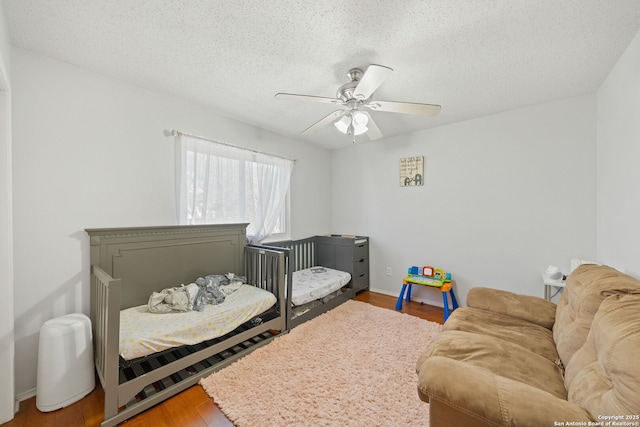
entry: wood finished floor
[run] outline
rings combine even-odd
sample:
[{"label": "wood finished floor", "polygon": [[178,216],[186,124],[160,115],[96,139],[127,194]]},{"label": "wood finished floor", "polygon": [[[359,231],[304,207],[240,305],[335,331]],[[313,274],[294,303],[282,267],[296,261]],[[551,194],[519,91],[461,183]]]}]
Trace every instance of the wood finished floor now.
[{"label": "wood finished floor", "polygon": [[[213,401],[199,385],[195,385],[181,393],[155,406],[122,424],[128,427],[148,426],[161,427],[232,427],[233,425],[224,415]],[[20,403],[20,409],[13,420],[1,426],[6,427],[80,427],[99,426],[103,418],[103,406],[104,392],[97,381],[96,389],[83,399],[65,408],[47,413],[40,412],[35,406],[35,397]],[[404,302],[402,312],[435,322],[443,323],[443,309],[411,301]],[[398,298],[373,292],[365,291],[358,294],[355,299],[383,308],[394,309]]]}]

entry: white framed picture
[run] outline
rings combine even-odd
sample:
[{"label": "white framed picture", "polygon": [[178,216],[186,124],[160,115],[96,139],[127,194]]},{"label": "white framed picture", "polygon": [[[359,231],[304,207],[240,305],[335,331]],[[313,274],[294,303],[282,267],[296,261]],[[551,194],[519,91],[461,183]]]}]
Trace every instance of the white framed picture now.
[{"label": "white framed picture", "polygon": [[400,158],[400,186],[406,187],[407,186],[424,186],[424,156],[412,156],[414,157]]}]

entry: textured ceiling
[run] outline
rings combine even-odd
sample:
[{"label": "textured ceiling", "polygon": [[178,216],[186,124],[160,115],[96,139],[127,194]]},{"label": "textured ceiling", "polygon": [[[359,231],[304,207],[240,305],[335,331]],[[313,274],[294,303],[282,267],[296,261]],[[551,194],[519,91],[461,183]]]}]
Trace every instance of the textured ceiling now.
[{"label": "textured ceiling", "polygon": [[374,94],[373,99],[432,103],[444,106],[439,116],[431,118],[376,112],[371,113],[386,137],[557,99],[596,91],[640,27],[640,0],[351,0],[299,1],[227,0],[2,0],[13,44],[142,86],[195,100],[228,116],[329,148],[339,148],[350,144],[350,137],[337,132],[331,125],[310,136],[301,136],[300,132],[335,109],[332,105],[273,99],[277,91],[333,97],[340,85],[347,82],[347,70],[374,63],[392,67],[395,71]]}]

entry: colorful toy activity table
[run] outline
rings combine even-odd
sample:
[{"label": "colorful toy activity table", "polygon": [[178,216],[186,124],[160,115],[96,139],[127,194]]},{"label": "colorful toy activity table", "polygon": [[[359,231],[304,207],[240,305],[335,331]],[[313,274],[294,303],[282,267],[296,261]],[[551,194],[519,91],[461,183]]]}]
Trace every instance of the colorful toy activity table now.
[{"label": "colorful toy activity table", "polygon": [[[402,310],[403,298],[407,301],[410,301],[411,295],[411,286],[414,285],[426,286],[440,288],[442,294],[444,306],[444,322],[448,319],[450,312],[458,308],[458,304],[454,292],[449,273],[440,277],[446,277],[444,278],[427,276],[419,274],[411,274],[412,269],[408,269],[411,273],[404,278],[402,287],[396,306],[396,310]],[[447,294],[450,295],[452,307],[450,311]]]}]

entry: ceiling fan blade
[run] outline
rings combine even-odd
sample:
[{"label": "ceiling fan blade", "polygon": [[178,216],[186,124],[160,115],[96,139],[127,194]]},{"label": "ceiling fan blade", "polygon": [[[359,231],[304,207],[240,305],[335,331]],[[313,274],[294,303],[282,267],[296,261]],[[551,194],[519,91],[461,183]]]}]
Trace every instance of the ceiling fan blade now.
[{"label": "ceiling fan blade", "polygon": [[388,67],[372,64],[366,70],[357,85],[352,96],[359,99],[368,99],[373,93],[393,71],[393,69]]},{"label": "ceiling fan blade", "polygon": [[323,118],[306,129],[301,134],[309,135],[314,133],[321,128],[333,122],[338,118],[344,114],[344,110],[336,110]]},{"label": "ceiling fan blade", "polygon": [[376,140],[381,138],[384,136],[371,116],[371,115],[364,111],[360,111],[368,117],[367,127],[368,127],[367,135],[370,140]]},{"label": "ceiling fan blade", "polygon": [[429,116],[435,116],[442,110],[440,105],[417,103],[386,101],[380,101],[376,100],[362,105],[376,111],[418,115]]},{"label": "ceiling fan blade", "polygon": [[334,104],[343,104],[343,101],[339,99],[333,98],[324,97],[307,95],[303,95],[287,93],[277,93],[274,98],[287,100],[306,101]]}]

